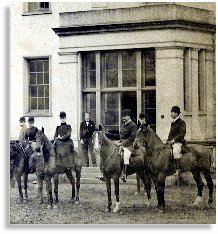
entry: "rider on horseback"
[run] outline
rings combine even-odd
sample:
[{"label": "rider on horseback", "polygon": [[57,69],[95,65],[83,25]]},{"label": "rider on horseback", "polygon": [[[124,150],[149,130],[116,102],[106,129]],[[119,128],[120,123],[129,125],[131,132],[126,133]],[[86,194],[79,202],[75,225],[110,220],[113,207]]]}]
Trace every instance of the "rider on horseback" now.
[{"label": "rider on horseback", "polygon": [[69,142],[71,150],[71,152],[74,152],[74,144],[72,139],[71,138],[71,131],[72,133],[71,125],[66,124],[66,113],[62,111],[59,116],[61,121],[61,125],[56,127],[56,129],[54,137],[55,143],[58,140],[64,142]]},{"label": "rider on horseback", "polygon": [[172,124],[171,122],[171,127],[170,132],[168,136],[167,143],[168,143],[172,146],[173,150],[173,155],[175,160],[176,166],[176,174],[180,173],[179,172],[180,162],[182,154],[181,152],[183,146],[186,146],[185,139],[184,139],[186,132],[186,126],[185,121],[180,118],[180,108],[177,106],[173,106],[171,110],[171,116],[173,120]]}]

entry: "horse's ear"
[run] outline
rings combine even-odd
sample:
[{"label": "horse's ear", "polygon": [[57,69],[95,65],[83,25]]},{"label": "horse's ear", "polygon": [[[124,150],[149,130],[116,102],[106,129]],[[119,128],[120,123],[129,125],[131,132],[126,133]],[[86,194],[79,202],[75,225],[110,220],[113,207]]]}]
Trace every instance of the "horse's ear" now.
[{"label": "horse's ear", "polygon": [[44,128],[42,126],[42,130],[41,130],[44,135]]}]

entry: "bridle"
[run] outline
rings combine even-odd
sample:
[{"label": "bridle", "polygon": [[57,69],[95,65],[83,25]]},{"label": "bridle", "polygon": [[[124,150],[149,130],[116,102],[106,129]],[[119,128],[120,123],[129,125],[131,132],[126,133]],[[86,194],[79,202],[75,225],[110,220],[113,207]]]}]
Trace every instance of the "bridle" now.
[{"label": "bridle", "polygon": [[[112,151],[108,157],[107,158],[106,162],[105,162],[103,166],[102,164],[102,170],[104,170],[104,169],[112,157],[115,151],[117,146],[116,146],[114,142],[111,141],[112,145],[114,146]],[[102,134],[101,135],[100,141],[97,142],[100,142],[100,148],[99,146],[101,152],[101,150],[103,145],[102,136],[103,138],[103,133],[100,131],[96,131],[92,134],[96,134],[100,135],[98,133]]]}]

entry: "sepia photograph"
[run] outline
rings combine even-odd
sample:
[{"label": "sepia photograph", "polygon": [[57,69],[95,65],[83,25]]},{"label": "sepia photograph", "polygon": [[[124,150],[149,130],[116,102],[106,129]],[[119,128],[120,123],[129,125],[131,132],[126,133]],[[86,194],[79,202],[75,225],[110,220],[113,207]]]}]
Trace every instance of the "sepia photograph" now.
[{"label": "sepia photograph", "polygon": [[9,7],[8,37],[9,63],[9,125],[8,158],[6,172],[9,176],[7,184],[9,193],[8,222],[10,226],[23,225],[47,225],[58,224],[83,225],[176,224],[216,224],[216,2],[187,2],[105,2],[72,2],[13,2]]}]

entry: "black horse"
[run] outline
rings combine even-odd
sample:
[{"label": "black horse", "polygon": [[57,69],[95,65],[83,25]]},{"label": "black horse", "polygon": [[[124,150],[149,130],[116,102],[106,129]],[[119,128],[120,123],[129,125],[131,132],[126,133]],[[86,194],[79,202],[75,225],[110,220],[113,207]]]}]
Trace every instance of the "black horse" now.
[{"label": "black horse", "polygon": [[[119,191],[119,178],[121,174],[123,167],[123,159],[119,151],[119,147],[114,144],[105,134],[104,128],[99,124],[99,131],[95,131],[93,134],[92,139],[94,151],[100,154],[100,167],[103,174],[104,180],[106,184],[108,197],[108,205],[105,211],[107,212],[111,211],[112,200],[111,199],[111,178],[114,182],[116,201],[116,205],[113,212],[117,212],[120,210]],[[150,206],[150,202],[151,180],[147,173],[145,175],[146,155],[146,151],[141,149],[137,151],[139,152],[135,152],[135,157],[130,157],[130,163],[127,168],[127,174],[129,175],[133,174],[137,172],[143,182],[146,189],[147,195],[147,206]]]},{"label": "black horse", "polygon": [[[56,142],[56,147],[52,144],[44,133],[44,129],[37,131],[36,138],[36,151],[38,151],[38,155],[44,158],[40,161],[44,161],[44,178],[46,182],[46,186],[48,203],[49,210],[55,202],[55,207],[57,207],[59,201],[58,196],[59,174],[65,173],[71,184],[72,188],[72,195],[71,199],[72,203],[79,204],[79,196],[80,182],[82,166],[82,160],[79,153],[75,148],[72,154],[71,149],[68,144],[60,142]],[[60,158],[64,158],[62,157],[67,156],[70,160],[74,160],[74,167],[67,167],[62,165]],[[52,185],[51,180],[52,176],[54,179],[54,189],[55,199],[53,202],[52,189]],[[39,182],[39,186],[42,186],[43,177],[37,177]],[[72,174],[72,170],[76,171],[76,187],[75,185],[75,180]],[[43,199],[42,194],[38,195]],[[42,154],[40,154],[40,149],[42,150]],[[42,191],[42,188],[40,187],[39,191]],[[77,188],[75,192],[75,187]]]},{"label": "black horse", "polygon": [[[28,146],[28,143],[25,143],[21,144],[17,141],[10,143],[10,177],[11,181],[15,176],[15,178],[17,182],[19,193],[19,203],[22,203],[28,199],[27,187],[28,182],[29,166],[29,158],[32,154],[33,152],[32,148]],[[23,175],[24,188],[25,192],[23,197],[23,195],[22,182],[21,184],[22,179],[21,179]]]},{"label": "black horse", "polygon": [[[175,165],[173,157],[171,153],[171,148],[163,143],[156,133],[151,129],[149,125],[143,124],[138,131],[136,137],[134,141],[134,145],[137,149],[139,142],[143,143],[146,149],[148,156],[149,160],[148,161],[157,194],[158,206],[159,211],[163,212],[165,208],[165,197],[164,199],[165,181],[166,177],[175,173]],[[213,181],[211,177],[210,169],[211,165],[211,155],[208,147],[200,145],[195,144],[191,145],[188,145],[190,151],[183,154],[181,161],[180,167],[181,173],[190,170],[197,185],[198,191],[196,199],[193,205],[196,206],[200,206],[202,199],[202,193],[204,185],[200,173],[202,172],[206,180],[209,191],[209,197],[208,202],[210,205],[213,201]]]}]

